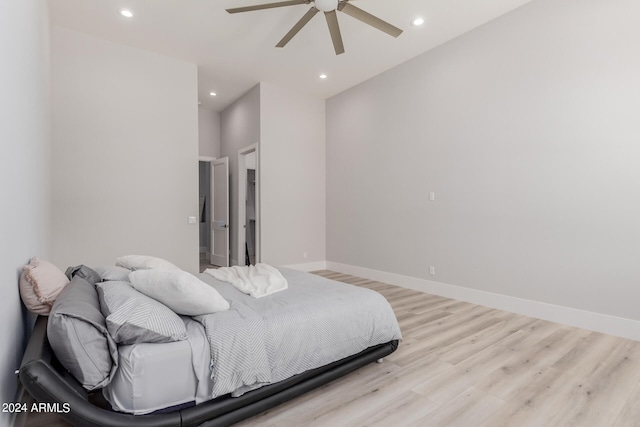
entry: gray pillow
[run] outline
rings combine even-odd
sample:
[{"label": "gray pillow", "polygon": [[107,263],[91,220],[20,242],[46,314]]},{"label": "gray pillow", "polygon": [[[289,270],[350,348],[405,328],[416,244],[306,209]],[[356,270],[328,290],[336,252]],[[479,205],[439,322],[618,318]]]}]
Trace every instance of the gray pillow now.
[{"label": "gray pillow", "polygon": [[177,341],[186,339],[187,335],[184,323],[177,314],[161,303],[142,294],[133,288],[128,282],[119,281],[99,282],[97,288],[102,312],[106,319],[107,328],[115,341],[119,344],[150,343],[160,343]]},{"label": "gray pillow", "polygon": [[93,269],[97,272],[101,279],[100,281],[129,281],[128,276],[132,271],[122,267],[116,266],[100,266]]},{"label": "gray pillow", "polygon": [[101,278],[99,274],[90,268],[84,265],[77,266],[71,266],[66,269],[65,274],[70,280],[74,277],[79,276],[84,279],[88,282],[93,285],[96,283],[101,281]]},{"label": "gray pillow", "polygon": [[55,355],[64,367],[88,390],[103,387],[109,383],[118,366],[117,345],[110,336],[106,327],[105,320],[100,309],[98,297],[94,286],[79,276],[75,276],[59,295],[54,303],[48,320],[47,329],[48,338]]}]

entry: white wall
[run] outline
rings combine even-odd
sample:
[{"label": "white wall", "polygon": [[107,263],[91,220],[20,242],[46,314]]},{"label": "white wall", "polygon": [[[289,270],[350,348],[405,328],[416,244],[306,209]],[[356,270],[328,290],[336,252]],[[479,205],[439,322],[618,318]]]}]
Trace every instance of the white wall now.
[{"label": "white wall", "polygon": [[259,162],[261,194],[261,256],[263,262],[278,265],[306,264],[326,260],[326,202],[325,135],[325,104],[322,100],[261,82],[260,109],[261,118],[260,141],[260,157]]},{"label": "white wall", "polygon": [[[237,263],[236,257],[237,251],[237,193],[238,177],[237,170],[238,150],[260,142],[260,125],[261,121],[260,114],[260,85],[257,85],[220,113],[221,144],[220,157],[229,157],[230,187],[230,246],[232,263]],[[244,264],[243,258],[239,263]]]},{"label": "white wall", "polygon": [[188,224],[188,216],[198,216],[198,139],[197,74],[196,65],[59,28],[52,29],[53,135],[54,146],[53,159],[53,259],[61,266],[84,264],[90,265],[113,264],[116,257],[126,254],[147,254],[165,258],[187,271],[198,272],[198,224]]},{"label": "white wall", "polygon": [[212,111],[199,107],[198,110],[198,127],[199,155],[207,157],[220,157],[220,113]]},{"label": "white wall", "polygon": [[[48,258],[50,251],[50,226],[49,221],[50,199],[49,180],[50,138],[49,79],[49,32],[47,3],[39,0],[8,0],[3,2],[0,24],[0,114],[3,119],[0,128],[0,224],[1,245],[0,262],[0,287],[2,294],[0,301],[0,396],[0,402],[15,402],[17,387],[17,378],[14,372],[19,366],[31,325],[20,301],[18,286],[18,278],[22,267],[33,256]],[[10,425],[10,413],[0,413],[0,425]]]},{"label": "white wall", "polygon": [[[633,0],[537,0],[327,101],[327,260],[465,287],[471,289],[640,321],[640,220],[640,119],[640,25],[640,2]],[[435,266],[436,276],[430,276],[428,266]],[[428,196],[432,190],[437,198],[430,202]]]}]

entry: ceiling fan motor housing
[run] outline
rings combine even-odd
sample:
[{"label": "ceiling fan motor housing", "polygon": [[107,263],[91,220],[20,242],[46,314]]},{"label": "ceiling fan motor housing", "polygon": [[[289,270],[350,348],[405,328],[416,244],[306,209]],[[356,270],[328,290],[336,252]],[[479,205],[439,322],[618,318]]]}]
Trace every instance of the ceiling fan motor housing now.
[{"label": "ceiling fan motor housing", "polygon": [[315,0],[314,2],[314,6],[319,10],[325,12],[329,12],[337,9],[339,1],[337,0]]}]

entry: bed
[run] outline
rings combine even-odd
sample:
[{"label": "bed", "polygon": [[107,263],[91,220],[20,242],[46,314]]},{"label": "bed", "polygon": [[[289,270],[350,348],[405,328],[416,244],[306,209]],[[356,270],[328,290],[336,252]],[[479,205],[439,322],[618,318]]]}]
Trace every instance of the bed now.
[{"label": "bed", "polygon": [[[279,269],[290,283],[287,290],[259,299],[240,293],[234,287],[202,273],[198,278],[217,289],[232,307],[227,311],[204,316],[180,316],[189,338],[167,343],[139,343],[118,346],[118,366],[106,386],[89,391],[61,365],[53,351],[47,336],[47,316],[38,316],[19,371],[20,381],[35,400],[54,404],[69,411],[60,411],[60,415],[75,425],[118,426],[227,426],[262,412],[390,354],[397,349],[400,332],[393,312],[382,296],[370,290],[332,281],[318,276],[287,269]],[[251,380],[242,377],[248,369],[251,373]],[[223,350],[232,352],[233,357],[225,356]],[[350,330],[359,331],[356,337]]]}]

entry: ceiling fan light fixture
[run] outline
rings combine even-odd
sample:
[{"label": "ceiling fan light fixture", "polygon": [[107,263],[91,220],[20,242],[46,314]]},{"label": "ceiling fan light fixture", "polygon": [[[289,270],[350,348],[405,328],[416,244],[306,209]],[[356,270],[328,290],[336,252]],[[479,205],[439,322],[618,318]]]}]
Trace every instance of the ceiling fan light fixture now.
[{"label": "ceiling fan light fixture", "polygon": [[337,0],[315,0],[314,2],[314,6],[319,10],[325,12],[329,12],[337,9],[339,1]]}]

